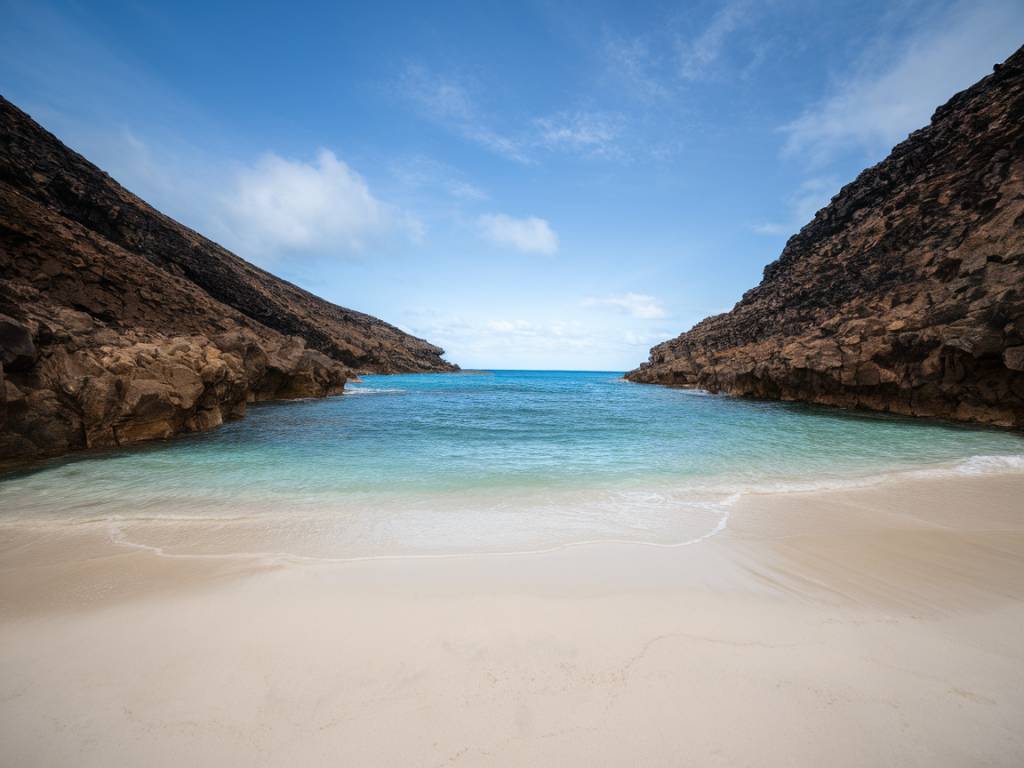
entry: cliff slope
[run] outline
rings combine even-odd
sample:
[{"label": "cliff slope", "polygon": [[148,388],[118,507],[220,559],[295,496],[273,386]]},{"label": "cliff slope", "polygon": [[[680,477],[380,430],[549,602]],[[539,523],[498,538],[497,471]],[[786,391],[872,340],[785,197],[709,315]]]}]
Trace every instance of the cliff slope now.
[{"label": "cliff slope", "polygon": [[441,349],[370,316],[333,305],[254,266],[148,206],[0,96],[0,460],[55,455],[78,448],[117,445],[211,427],[244,412],[245,403],[263,399],[328,395],[341,392],[349,372],[455,371]]},{"label": "cliff slope", "polygon": [[787,243],[779,259],[766,267],[761,284],[746,293],[730,312],[706,319],[678,337],[653,347],[649,361],[627,375],[631,381],[696,387],[743,396],[803,401],[1024,428],[1024,47],[991,74],[935,111],[930,125],[913,133],[882,162],[860,174]]}]

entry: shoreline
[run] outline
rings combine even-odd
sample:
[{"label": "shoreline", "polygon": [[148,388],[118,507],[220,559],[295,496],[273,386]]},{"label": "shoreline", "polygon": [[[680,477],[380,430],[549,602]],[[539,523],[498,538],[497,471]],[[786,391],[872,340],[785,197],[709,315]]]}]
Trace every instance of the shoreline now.
[{"label": "shoreline", "polygon": [[[193,525],[220,524],[236,522],[266,524],[264,519],[244,517],[166,516],[128,518],[94,517],[79,520],[67,518],[0,521],[0,556],[0,571],[4,570],[6,552],[20,534],[56,535],[59,539],[84,538],[102,542],[111,554],[139,552],[161,559],[188,561],[237,561],[263,567],[341,567],[360,564],[444,561],[529,560],[584,550],[605,551],[682,550],[730,534],[742,537],[751,517],[762,513],[779,514],[788,507],[822,503],[827,506],[845,503],[845,499],[873,498],[876,505],[885,497],[906,498],[909,489],[959,488],[978,487],[983,492],[995,487],[1020,487],[1024,492],[1024,455],[983,456],[929,468],[902,469],[871,477],[834,478],[834,482],[820,486],[792,484],[776,488],[736,491],[718,502],[702,502],[714,507],[719,519],[709,529],[689,539],[674,541],[605,538],[574,540],[534,549],[514,550],[477,550],[338,556],[305,555],[284,551],[238,551],[218,553],[168,552],[160,547],[130,540],[120,529],[132,525],[188,528]],[[974,471],[963,469],[977,461],[996,460]],[[729,522],[737,515],[748,518],[737,528]],[[928,513],[903,512],[910,517],[928,519]],[[1020,511],[1020,524],[1024,531],[1024,502]],[[910,500],[908,509],[915,509],[920,503]],[[75,543],[69,540],[68,549],[73,550]]]},{"label": "shoreline", "polygon": [[[321,563],[330,564],[401,560],[467,559],[493,557],[511,558],[550,554],[577,548],[617,546],[663,549],[685,548],[714,537],[727,529],[732,509],[738,504],[757,504],[777,497],[785,499],[818,494],[838,494],[891,487],[914,481],[939,481],[960,478],[1024,478],[1024,454],[979,454],[959,460],[912,467],[902,467],[875,474],[858,474],[815,479],[792,477],[749,485],[717,485],[643,486],[650,493],[678,495],[675,501],[687,516],[701,508],[715,518],[688,538],[663,540],[604,537],[570,540],[521,549],[453,549],[445,551],[406,551],[390,553],[324,555],[285,551],[235,551],[219,553],[171,552],[162,547],[134,540],[122,529],[133,526],[221,526],[232,523],[253,524],[268,529],[290,517],[272,518],[241,512],[238,516],[159,514],[123,516],[53,517],[0,520],[0,538],[7,531],[93,526],[105,529],[113,546],[150,552],[156,556],[177,559],[250,559],[285,564]],[[586,503],[575,499],[565,499],[566,504]]]}]

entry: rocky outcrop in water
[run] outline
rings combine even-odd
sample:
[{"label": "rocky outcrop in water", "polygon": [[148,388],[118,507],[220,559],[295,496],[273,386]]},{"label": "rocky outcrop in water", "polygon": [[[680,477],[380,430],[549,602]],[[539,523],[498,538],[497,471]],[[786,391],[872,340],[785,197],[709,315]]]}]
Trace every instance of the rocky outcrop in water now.
[{"label": "rocky outcrop in water", "polygon": [[448,371],[458,368],[442,359],[443,350],[372,317],[331,304],[256,267],[153,209],[55,138],[10,103],[0,97],[0,460],[50,456],[85,447],[107,447],[205,429],[242,415],[248,402],[280,398],[315,397],[341,393],[347,376],[354,372]]},{"label": "rocky outcrop in water", "polygon": [[746,293],[732,311],[706,319],[678,337],[652,348],[649,361],[627,375],[631,381],[695,387],[742,396],[801,401],[1024,428],[1024,52],[1022,48],[990,75],[937,109],[929,126],[913,133],[879,164],[864,171],[786,245],[779,259],[765,268],[762,284]]}]

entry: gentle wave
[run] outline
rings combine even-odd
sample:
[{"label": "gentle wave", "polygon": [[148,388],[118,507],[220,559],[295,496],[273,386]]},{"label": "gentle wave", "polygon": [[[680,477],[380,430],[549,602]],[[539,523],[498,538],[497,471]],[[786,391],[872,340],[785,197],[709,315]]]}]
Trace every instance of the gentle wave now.
[{"label": "gentle wave", "polygon": [[123,521],[107,520],[110,541],[115,545],[149,552],[159,557],[172,559],[233,560],[246,560],[257,559],[277,563],[347,563],[416,560],[447,560],[452,559],[531,556],[549,554],[575,548],[606,545],[636,546],[669,549],[682,548],[706,541],[725,531],[728,527],[731,509],[743,495],[738,493],[718,502],[702,502],[693,504],[721,513],[719,519],[710,530],[695,537],[673,542],[660,542],[637,539],[603,538],[576,540],[560,543],[547,547],[501,551],[469,551],[422,553],[403,553],[345,556],[304,555],[288,552],[239,552],[206,554],[200,553],[172,553],[161,547],[131,540],[123,530]]},{"label": "gentle wave", "polygon": [[[732,481],[726,478],[708,482],[661,482],[646,488],[609,489],[580,487],[575,490],[581,494],[556,500],[548,494],[548,506],[570,508],[593,509],[599,501],[604,510],[613,511],[671,506],[701,509],[726,502],[708,501],[708,497],[734,500],[747,495],[767,495],[840,491],[871,487],[905,479],[917,480],[1024,473],[1024,454],[994,455],[984,454],[969,457],[963,460],[929,467],[897,468],[863,476],[742,480]],[[121,513],[82,515],[77,510],[64,514],[53,514],[59,510],[47,510],[44,517],[26,516],[0,517],[0,528],[11,526],[86,526],[96,524],[198,523],[212,525],[246,522],[266,522],[277,517],[295,519],[299,508],[312,502],[299,492],[290,507],[286,500],[276,513],[258,512],[226,514],[198,513],[184,510],[164,511],[154,514],[141,513],[137,510]],[[530,495],[531,489],[524,489],[517,494],[503,496],[499,508],[517,510],[537,510],[536,497]],[[436,505],[448,506],[456,496],[442,494],[437,496]],[[391,509],[396,501],[382,492],[378,499]],[[331,509],[331,499],[320,499],[316,503],[321,509]],[[416,497],[420,505],[435,495],[428,492]],[[362,506],[373,506],[373,494],[362,497]],[[8,490],[17,492],[23,490],[31,496],[31,491],[10,483]],[[249,505],[251,500],[237,498],[238,506]],[[190,499],[190,506],[202,504],[202,499]],[[480,498],[490,498],[485,492]]]},{"label": "gentle wave", "polygon": [[955,469],[958,473],[971,475],[978,474],[1024,471],[1024,455],[980,455],[969,458],[957,465]]},{"label": "gentle wave", "polygon": [[903,479],[937,479],[946,477],[1012,474],[1024,472],[1024,455],[1013,454],[1009,455],[982,455],[972,456],[960,461],[943,463],[935,466],[908,468],[895,468],[881,471],[873,475],[819,478],[796,478],[780,480],[766,479],[732,485],[709,484],[691,486],[691,490],[708,493],[732,490],[743,495],[752,494],[777,494],[827,492],[870,487]]},{"label": "gentle wave", "polygon": [[353,387],[344,389],[344,395],[353,395],[386,394],[403,393],[407,391],[399,388],[383,388],[361,387]]},{"label": "gentle wave", "polygon": [[[893,481],[1024,473],[1024,455],[976,455],[960,461],[934,467],[894,470],[869,477],[792,480],[747,483],[741,488],[733,485],[730,493],[711,501],[705,497],[714,490],[709,486],[691,485],[615,491],[566,498],[558,505],[586,512],[593,511],[595,502],[603,501],[607,510],[675,509],[685,516],[687,510],[700,510],[717,515],[717,521],[705,532],[676,541],[659,541],[646,538],[624,538],[617,536],[572,539],[545,546],[516,549],[460,549],[452,551],[382,553],[359,555],[312,555],[286,551],[272,551],[209,553],[168,552],[165,548],[133,539],[126,531],[127,527],[169,526],[194,524],[213,528],[240,523],[257,525],[264,530],[276,520],[286,526],[305,519],[286,510],[271,518],[256,514],[243,514],[221,517],[186,514],[116,514],[75,519],[27,519],[0,521],[0,528],[11,527],[62,530],[70,523],[75,527],[96,525],[105,527],[113,545],[148,551],[160,557],[211,559],[262,559],[276,562],[307,563],[325,562],[340,563],[383,560],[463,558],[472,557],[504,557],[545,554],[577,547],[611,544],[663,548],[679,548],[707,541],[727,529],[731,510],[740,499],[752,495],[773,495],[793,493],[823,493],[872,487]],[[518,503],[515,498],[505,499],[504,506],[530,508],[529,500],[524,496]],[[616,499],[619,503],[607,508],[607,502]]]}]

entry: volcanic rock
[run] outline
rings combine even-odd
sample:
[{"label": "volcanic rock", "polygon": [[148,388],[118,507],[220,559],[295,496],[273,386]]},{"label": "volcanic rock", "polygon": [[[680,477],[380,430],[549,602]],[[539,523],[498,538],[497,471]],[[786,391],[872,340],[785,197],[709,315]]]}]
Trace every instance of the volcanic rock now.
[{"label": "volcanic rock", "polygon": [[109,447],[207,429],[244,414],[247,403],[278,398],[318,397],[340,393],[351,372],[406,372],[458,370],[442,358],[441,349],[370,316],[329,303],[254,266],[147,205],[0,96],[0,460],[36,458],[87,447]]},{"label": "volcanic rock", "polygon": [[884,161],[862,172],[787,243],[779,259],[765,268],[762,283],[746,293],[730,312],[705,319],[686,333],[652,348],[649,361],[626,375],[631,381],[692,387],[750,397],[801,401],[1024,428],[1024,47],[992,73],[936,110],[930,125],[911,134]]}]

